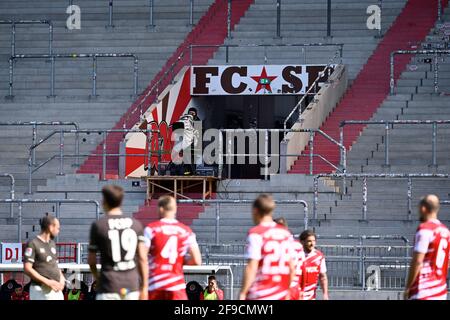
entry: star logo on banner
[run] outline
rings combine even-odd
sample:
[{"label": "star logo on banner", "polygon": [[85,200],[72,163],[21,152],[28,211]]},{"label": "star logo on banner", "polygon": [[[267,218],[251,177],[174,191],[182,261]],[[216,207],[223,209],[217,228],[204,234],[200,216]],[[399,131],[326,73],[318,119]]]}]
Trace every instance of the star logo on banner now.
[{"label": "star logo on banner", "polygon": [[266,71],[265,67],[263,67],[262,72],[260,76],[252,76],[251,78],[258,83],[255,93],[258,93],[262,88],[270,93],[272,93],[271,82],[277,78],[277,76],[268,76]]}]

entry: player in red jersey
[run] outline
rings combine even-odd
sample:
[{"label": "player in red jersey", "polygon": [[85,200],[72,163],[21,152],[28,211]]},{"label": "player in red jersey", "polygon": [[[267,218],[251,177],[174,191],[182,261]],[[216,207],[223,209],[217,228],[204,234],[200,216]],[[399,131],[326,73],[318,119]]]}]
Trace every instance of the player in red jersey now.
[{"label": "player in red jersey", "polygon": [[[195,235],[189,227],[176,220],[177,205],[175,199],[171,196],[162,196],[158,202],[158,207],[160,220],[149,224],[145,229],[144,233],[147,247],[149,248],[149,300],[187,300],[186,287],[183,270],[183,265],[201,265],[201,254],[196,239]],[[186,254],[189,254],[189,258],[185,260]]]},{"label": "player in red jersey", "polygon": [[246,255],[248,262],[244,272],[243,283],[239,298],[243,300],[287,300],[291,297],[289,289],[295,273],[295,268],[292,257],[292,235],[285,227],[274,222],[272,218],[272,215],[275,208],[275,204],[271,196],[263,194],[254,201],[252,211],[253,219],[256,225],[248,232]]},{"label": "player in red jersey", "polygon": [[[305,257],[304,250],[302,245],[299,241],[294,239],[292,243],[294,253],[293,260],[295,267],[295,276],[291,283],[290,290],[290,300],[302,300],[302,289],[301,287],[302,281],[303,265]],[[273,220],[277,223],[286,227],[288,227],[287,221],[283,217]]]},{"label": "player in red jersey", "polygon": [[322,252],[321,252],[315,248],[316,244],[316,235],[310,230],[306,230],[300,234],[300,240],[304,249],[305,258],[303,266],[302,289],[303,287],[303,300],[316,300],[316,295],[317,285],[319,281],[322,289],[324,301],[329,299],[328,292],[328,281],[326,271],[327,273],[325,258]]},{"label": "player in red jersey", "polygon": [[438,220],[439,202],[439,198],[434,195],[427,195],[420,200],[419,207],[419,215],[421,223],[418,228],[415,237],[414,250],[405,291],[405,299],[418,300],[447,300],[447,284],[446,282],[448,270],[450,233],[447,227]]}]

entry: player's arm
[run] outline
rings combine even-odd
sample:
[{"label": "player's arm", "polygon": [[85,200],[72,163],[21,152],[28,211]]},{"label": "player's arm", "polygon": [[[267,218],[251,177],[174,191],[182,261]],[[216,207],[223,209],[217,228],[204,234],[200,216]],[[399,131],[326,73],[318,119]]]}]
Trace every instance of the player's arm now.
[{"label": "player's arm", "polygon": [[191,265],[196,266],[201,265],[202,261],[201,254],[194,232],[193,234],[192,232],[188,239],[188,249],[189,259],[186,259],[185,264],[186,265]]},{"label": "player's arm", "polygon": [[423,263],[425,255],[424,253],[416,252],[414,252],[410,266],[405,292],[405,299],[409,299],[409,292],[412,286],[419,274],[421,270]]},{"label": "player's arm", "polygon": [[328,290],[328,282],[327,273],[320,273],[319,275],[319,279],[320,285],[322,289],[323,294],[323,298],[324,300],[328,300],[329,299]]},{"label": "player's arm", "polygon": [[138,268],[141,279],[140,294],[140,300],[148,300],[148,280],[149,276],[148,263],[148,249],[144,242],[139,242],[138,247]]},{"label": "player's arm", "polygon": [[322,290],[323,294],[323,299],[325,300],[329,300],[328,289],[328,282],[327,271],[325,259],[324,257],[321,262],[320,268],[319,279],[320,286]]},{"label": "player's arm", "polygon": [[259,263],[259,260],[253,259],[249,259],[245,268],[243,277],[243,281],[241,290],[239,298],[241,300],[245,300],[247,296],[248,292],[256,277],[258,267]]},{"label": "player's arm", "polygon": [[423,263],[426,252],[427,253],[429,245],[434,234],[429,230],[423,229],[417,232],[415,238],[414,252],[412,258],[409,271],[404,294],[404,299],[409,299],[410,297],[409,291],[419,275],[422,268]]},{"label": "player's arm", "polygon": [[34,281],[41,284],[49,287],[53,290],[57,292],[62,291],[64,288],[64,282],[62,285],[60,282],[46,278],[41,275],[33,268],[33,264],[29,262],[25,262],[24,265],[24,273],[28,276]]},{"label": "player's arm", "polygon": [[188,251],[190,258],[184,263],[187,265],[191,265],[196,266],[201,265],[202,261],[201,254],[198,244],[195,243],[190,246]]},{"label": "player's arm", "polygon": [[239,298],[241,300],[245,300],[247,296],[248,292],[256,277],[260,260],[262,259],[262,253],[261,255],[263,241],[261,236],[257,234],[250,234],[247,238],[247,248],[246,252],[247,264],[244,270],[242,287]]},{"label": "player's arm", "polygon": [[98,284],[99,278],[99,273],[97,267],[97,253],[98,247],[97,232],[97,228],[95,223],[93,223],[91,227],[90,234],[90,240],[88,250],[89,250],[88,257],[88,264],[90,268],[92,274],[94,278],[97,282]]}]

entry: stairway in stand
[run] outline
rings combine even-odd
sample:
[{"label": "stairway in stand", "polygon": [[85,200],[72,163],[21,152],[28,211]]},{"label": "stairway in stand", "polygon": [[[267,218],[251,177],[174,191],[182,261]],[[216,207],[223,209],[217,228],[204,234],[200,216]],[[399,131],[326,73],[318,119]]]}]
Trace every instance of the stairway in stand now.
[{"label": "stairway in stand", "polygon": [[[420,49],[416,46],[424,40],[435,23],[437,18],[437,1],[409,0],[402,12],[397,18],[380,43],[338,105],[325,121],[320,129],[335,139],[339,141],[339,124],[344,120],[369,120],[389,93],[390,63],[390,53],[395,50]],[[321,135],[316,135],[314,142],[314,154],[320,154],[335,165],[339,165],[339,148]],[[353,125],[344,127],[345,146],[348,151],[363,130],[364,126]],[[289,173],[309,174],[309,157],[301,157],[296,160]],[[397,79],[405,68],[411,57],[407,55],[396,56],[395,67],[395,78]],[[315,158],[313,174],[334,172],[334,168],[319,158]],[[309,155],[309,146],[301,153]],[[443,2],[443,7],[447,7],[448,1]]]}]

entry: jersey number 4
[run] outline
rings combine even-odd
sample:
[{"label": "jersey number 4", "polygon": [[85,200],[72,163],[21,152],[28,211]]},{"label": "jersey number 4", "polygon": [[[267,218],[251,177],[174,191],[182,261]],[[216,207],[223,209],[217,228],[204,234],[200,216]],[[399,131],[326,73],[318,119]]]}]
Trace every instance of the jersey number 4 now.
[{"label": "jersey number 4", "polygon": [[178,237],[176,236],[170,236],[164,246],[160,253],[163,258],[168,259],[170,264],[175,264],[176,261],[178,257]]}]

